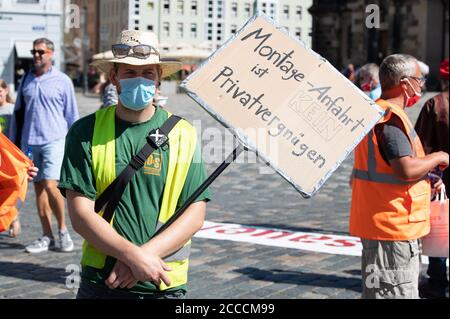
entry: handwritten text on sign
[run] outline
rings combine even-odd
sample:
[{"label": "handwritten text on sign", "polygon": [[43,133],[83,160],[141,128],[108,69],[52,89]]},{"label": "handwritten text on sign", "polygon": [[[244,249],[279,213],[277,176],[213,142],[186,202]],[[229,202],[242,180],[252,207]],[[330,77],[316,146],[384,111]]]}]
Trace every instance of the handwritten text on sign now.
[{"label": "handwritten text on sign", "polygon": [[[306,197],[316,192],[324,182],[380,118],[383,111],[347,80],[330,64],[312,51],[290,37],[278,28],[273,21],[263,15],[256,15],[230,40],[182,84],[189,94],[193,98],[218,120],[231,129],[242,142],[254,150]],[[254,129],[266,131],[265,140],[256,140],[248,131]],[[265,144],[276,141],[277,153],[269,152]]]}]

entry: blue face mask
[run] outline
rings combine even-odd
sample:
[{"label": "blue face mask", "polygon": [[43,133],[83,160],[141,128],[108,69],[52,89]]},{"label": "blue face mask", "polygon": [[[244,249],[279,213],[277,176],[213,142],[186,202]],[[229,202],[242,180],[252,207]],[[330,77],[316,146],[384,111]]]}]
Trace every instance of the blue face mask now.
[{"label": "blue face mask", "polygon": [[375,101],[380,98],[382,93],[381,87],[380,85],[378,86],[377,87],[370,91],[369,96],[371,99]]},{"label": "blue face mask", "polygon": [[122,79],[120,80],[121,92],[119,98],[124,107],[133,110],[138,111],[143,109],[147,107],[151,103],[153,99],[155,94],[156,88],[155,82],[152,80],[146,79],[142,77],[135,77],[137,78]]}]

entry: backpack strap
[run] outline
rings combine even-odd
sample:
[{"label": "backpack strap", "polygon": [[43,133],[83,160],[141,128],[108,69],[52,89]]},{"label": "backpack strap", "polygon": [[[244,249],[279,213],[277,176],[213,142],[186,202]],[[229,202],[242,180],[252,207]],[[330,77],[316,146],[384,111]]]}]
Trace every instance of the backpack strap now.
[{"label": "backpack strap", "polygon": [[118,203],[119,202],[126,187],[135,173],[144,165],[148,157],[156,150],[168,144],[169,140],[168,136],[171,131],[182,118],[181,118],[172,114],[160,128],[151,131],[146,138],[147,142],[141,150],[131,160],[127,166],[103,192],[97,199],[95,202],[95,212],[98,213],[104,208],[102,217],[109,223],[112,219],[113,215]]}]

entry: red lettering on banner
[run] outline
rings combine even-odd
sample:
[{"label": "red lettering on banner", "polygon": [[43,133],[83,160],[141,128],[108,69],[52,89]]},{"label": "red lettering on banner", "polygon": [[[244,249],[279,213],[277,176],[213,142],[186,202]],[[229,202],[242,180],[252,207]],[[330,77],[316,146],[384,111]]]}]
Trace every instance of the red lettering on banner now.
[{"label": "red lettering on banner", "polygon": [[249,234],[248,240],[251,237],[263,237],[266,239],[276,240],[282,238],[289,241],[309,244],[321,244],[326,246],[342,248],[347,247],[354,247],[361,243],[358,238],[338,239],[333,239],[336,237],[317,234],[300,233],[271,229],[265,229],[249,227],[243,227],[240,225],[218,224],[213,224],[200,229],[200,231],[205,231],[214,229],[215,233],[230,235]]},{"label": "red lettering on banner", "polygon": [[[324,245],[335,247],[351,247],[356,245],[356,243],[352,243],[352,242],[345,239],[337,239],[339,240],[334,240],[335,243],[329,243]],[[339,244],[334,244],[337,243]]]},{"label": "red lettering on banner", "polygon": [[277,239],[279,238],[288,236],[293,234],[292,232],[280,231],[268,230],[263,231],[263,232],[251,235],[253,237],[263,236],[268,234],[281,233],[280,235],[272,236],[267,237],[270,239]]},{"label": "red lettering on banner", "polygon": [[215,228],[221,227],[224,225],[211,225],[213,226],[201,228],[200,231],[207,230]]},{"label": "red lettering on banner", "polygon": [[[316,241],[320,241],[332,239],[332,238],[328,236],[324,236],[316,237],[314,235],[310,235],[306,234],[288,240],[293,241],[305,243],[315,243]],[[308,239],[309,238],[312,240],[305,240],[303,239]]]},{"label": "red lettering on banner", "polygon": [[218,233],[234,235],[235,234],[241,234],[254,232],[256,230],[255,228],[251,228],[239,227],[240,228],[228,229],[222,229],[215,231]]},{"label": "red lettering on banner", "polygon": [[301,241],[303,239],[309,238],[314,236],[311,235],[303,235],[290,239],[290,241]]}]

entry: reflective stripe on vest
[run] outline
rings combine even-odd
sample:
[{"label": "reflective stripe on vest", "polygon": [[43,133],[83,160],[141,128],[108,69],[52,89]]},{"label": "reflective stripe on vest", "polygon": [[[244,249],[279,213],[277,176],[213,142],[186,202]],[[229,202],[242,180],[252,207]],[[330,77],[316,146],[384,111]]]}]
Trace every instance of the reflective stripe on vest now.
[{"label": "reflective stripe on vest", "polygon": [[[197,141],[197,135],[194,127],[182,119],[172,130],[169,134],[169,160],[165,185],[158,221],[158,228],[162,226],[175,212],[180,195],[184,185],[195,150]],[[115,105],[97,111],[92,144],[92,163],[97,189],[97,198],[116,177],[115,166]],[[190,252],[190,240],[181,249],[164,259],[165,263],[173,270],[167,273],[172,285],[167,286],[162,282],[159,287],[160,290],[176,287],[187,283],[188,265],[188,259]],[[106,255],[85,241],[83,245],[82,265],[101,269],[105,266]],[[113,216],[111,224],[115,221]]]}]

